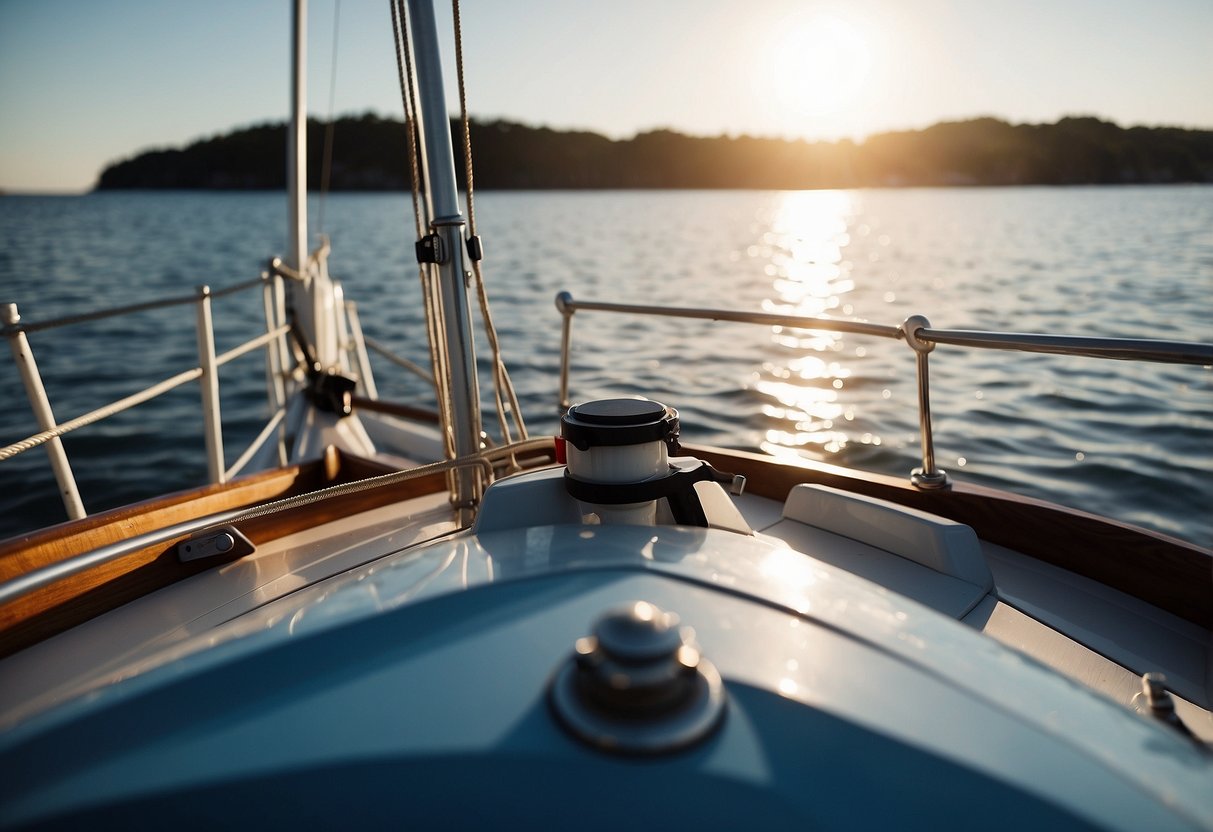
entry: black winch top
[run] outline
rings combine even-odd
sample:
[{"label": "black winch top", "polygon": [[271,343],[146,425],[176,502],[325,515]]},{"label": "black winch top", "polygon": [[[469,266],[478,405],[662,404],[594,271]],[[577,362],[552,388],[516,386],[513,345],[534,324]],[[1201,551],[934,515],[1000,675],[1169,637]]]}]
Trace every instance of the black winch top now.
[{"label": "black winch top", "polygon": [[561,435],[582,452],[592,447],[642,444],[655,441],[664,441],[676,448],[679,431],[678,413],[675,409],[655,401],[644,399],[603,399],[572,406],[561,419]]}]

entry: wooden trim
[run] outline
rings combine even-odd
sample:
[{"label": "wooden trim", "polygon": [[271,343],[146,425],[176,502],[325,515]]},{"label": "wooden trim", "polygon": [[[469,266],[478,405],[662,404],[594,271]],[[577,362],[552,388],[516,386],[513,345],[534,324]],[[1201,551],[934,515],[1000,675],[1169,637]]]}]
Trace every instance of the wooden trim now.
[{"label": "wooden trim", "polygon": [[[794,485],[810,481],[880,498],[966,523],[982,538],[1107,585],[1206,628],[1213,628],[1213,553],[1180,540],[1049,503],[983,487],[958,483],[947,491],[920,491],[902,479],[805,461],[791,463],[752,453],[687,446],[687,451],[724,471],[746,475],[750,492],[782,502]],[[31,571],[140,534],[220,512],[247,507],[395,470],[378,462],[329,449],[322,460],[244,477],[222,486],[207,486],[106,512],[0,542],[0,580],[8,580]],[[174,553],[181,535],[41,589],[0,608],[0,655],[6,655],[167,585],[215,566],[214,560],[181,564]],[[333,520],[446,489],[446,474],[439,473],[244,521],[237,526],[256,546]]]},{"label": "wooden trim", "polygon": [[816,483],[875,497],[956,520],[972,527],[980,538],[1086,577],[1137,598],[1208,629],[1213,629],[1213,552],[1182,540],[1047,502],[981,486],[956,482],[944,492],[915,489],[907,480],[808,461],[785,462],[748,452],[684,446],[688,454],[700,457],[723,471],[747,476],[747,491],[782,502],[795,484]]},{"label": "wooden trim", "polygon": [[[6,580],[134,536],[224,511],[248,507],[395,470],[378,462],[329,449],[321,460],[242,478],[221,486],[208,486],[116,509],[0,543],[0,580]],[[36,590],[0,608],[0,657],[9,654],[165,586],[221,564],[216,558],[181,564],[174,548],[186,535],[180,535]],[[358,493],[336,496],[324,501],[240,522],[236,527],[257,546],[322,523],[446,489],[445,474],[438,473]]]},{"label": "wooden trim", "polygon": [[242,477],[222,485],[209,485],[139,502],[8,539],[0,543],[0,581],[5,581],[68,558],[145,533],[201,517],[279,499],[323,487],[327,479],[321,462],[311,462]]},{"label": "wooden trim", "polygon": [[351,482],[395,472],[400,470],[398,467],[376,460],[345,452],[341,452],[338,470],[343,482]]}]

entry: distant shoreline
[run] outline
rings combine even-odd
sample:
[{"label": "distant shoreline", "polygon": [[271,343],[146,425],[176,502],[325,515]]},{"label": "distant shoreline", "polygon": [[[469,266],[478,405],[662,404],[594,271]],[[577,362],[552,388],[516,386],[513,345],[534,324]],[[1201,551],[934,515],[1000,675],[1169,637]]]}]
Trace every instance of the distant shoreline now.
[{"label": "distant shoreline", "polygon": [[[1124,127],[1092,117],[1066,117],[1053,124],[1013,124],[993,118],[941,123],[921,130],[877,134],[863,141],[814,142],[746,137],[694,137],[663,129],[619,141],[585,131],[560,131],[503,121],[471,122],[476,188],[484,190],[790,190],[879,187],[968,187],[1042,185],[1213,184],[1213,131],[1171,127]],[[108,166],[100,175],[96,190],[175,190],[268,191],[285,189],[285,124],[277,123],[245,128],[194,143],[182,149],[154,149]],[[407,133],[401,122],[368,114],[335,121],[330,191],[408,191]],[[309,181],[319,189],[326,123],[312,120],[309,124]],[[457,147],[462,147],[462,127],[452,120]]]},{"label": "distant shoreline", "polygon": [[[501,188],[476,186],[478,193],[566,193],[672,193],[700,191],[705,193],[750,192],[792,192],[838,190],[858,191],[945,190],[969,191],[1022,189],[1095,190],[1135,188],[1213,188],[1213,181],[1205,182],[1120,182],[1116,183],[927,185],[868,185],[839,188],[803,188],[647,187],[580,188],[568,187],[526,188]],[[105,188],[94,188],[88,190],[72,191],[46,191],[20,190],[0,192],[0,198],[71,198],[91,196],[157,194],[211,194],[222,195],[241,194],[286,196],[285,188]],[[409,195],[408,189],[330,189],[329,193],[340,195]],[[320,188],[309,188],[309,196],[320,195]]]},{"label": "distant shoreline", "polygon": [[[1060,189],[1181,188],[1200,188],[1213,187],[1213,181],[1207,182],[1136,182],[1124,183],[971,185],[869,185],[844,188],[803,188],[799,189],[779,188],[659,187],[605,188],[498,188],[477,186],[477,192],[498,193],[574,193],[683,192],[692,191],[715,192],[747,192],[838,190],[878,191],[887,190],[951,190]],[[76,191],[45,191],[17,190],[0,192],[0,198],[71,198],[89,196],[156,194],[174,193],[189,194],[231,194],[286,195],[286,188],[146,188],[98,188]],[[381,194],[385,196],[407,195],[410,191],[403,189],[330,189],[331,194],[354,195]],[[319,188],[309,188],[309,195],[320,194]]]}]

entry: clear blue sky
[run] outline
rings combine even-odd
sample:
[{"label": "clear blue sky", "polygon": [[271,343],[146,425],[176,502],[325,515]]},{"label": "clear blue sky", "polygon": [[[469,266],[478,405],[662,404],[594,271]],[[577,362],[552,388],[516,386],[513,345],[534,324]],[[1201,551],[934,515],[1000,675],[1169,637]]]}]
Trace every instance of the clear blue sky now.
[{"label": "clear blue sky", "polygon": [[[531,123],[592,129],[618,138],[660,126],[697,134],[743,133],[827,139],[929,125],[939,120],[994,115],[1014,121],[1052,121],[1065,114],[1093,114],[1122,123],[1213,127],[1213,0],[743,0],[729,3],[718,0],[466,0],[463,7],[470,104],[473,115],[505,117]],[[11,191],[80,191],[90,188],[103,165],[153,146],[174,146],[243,125],[287,116],[289,1],[262,0],[0,0],[0,189]],[[400,113],[387,0],[341,0],[335,111]],[[334,0],[310,0],[310,110],[315,115],[328,115]],[[450,21],[449,3],[440,3],[440,21]]]}]

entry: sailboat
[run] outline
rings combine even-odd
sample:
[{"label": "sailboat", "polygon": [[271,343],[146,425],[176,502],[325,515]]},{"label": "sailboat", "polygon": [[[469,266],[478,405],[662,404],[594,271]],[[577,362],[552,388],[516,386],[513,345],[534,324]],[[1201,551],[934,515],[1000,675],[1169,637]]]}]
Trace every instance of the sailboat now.
[{"label": "sailboat", "polygon": [[[125,401],[60,425],[44,395],[25,326],[11,304],[4,323],[42,428],[11,453],[47,449],[72,520],[0,544],[0,824],[9,829],[100,826],[544,826],[594,829],[656,823],[681,828],[796,827],[1213,829],[1213,553],[1172,538],[1029,498],[951,481],[934,461],[928,356],[937,344],[1198,364],[1213,364],[1213,345],[936,329],[917,316],[897,325],[579,299],[564,292],[555,301],[564,329],[560,435],[529,437],[499,355],[491,359],[500,435],[491,440],[483,423],[471,324],[481,288],[480,244],[459,203],[434,14],[425,0],[391,5],[420,182],[417,247],[439,410],[431,415],[377,398],[360,330],[327,270],[327,247],[305,253],[302,67],[295,60],[291,249],[261,280],[267,332],[234,351],[266,350],[272,419],[238,463],[225,469],[215,382],[223,359],[209,339],[209,289],[189,301],[199,308],[199,363],[176,383],[201,381],[211,484],[85,517],[59,437],[132,402]],[[922,465],[906,479],[699,445],[682,430],[676,403],[629,397],[570,402],[569,357],[574,317],[591,313],[691,317],[853,332],[903,341],[913,350],[919,383]],[[296,56],[303,39],[302,2],[296,2]]]}]

